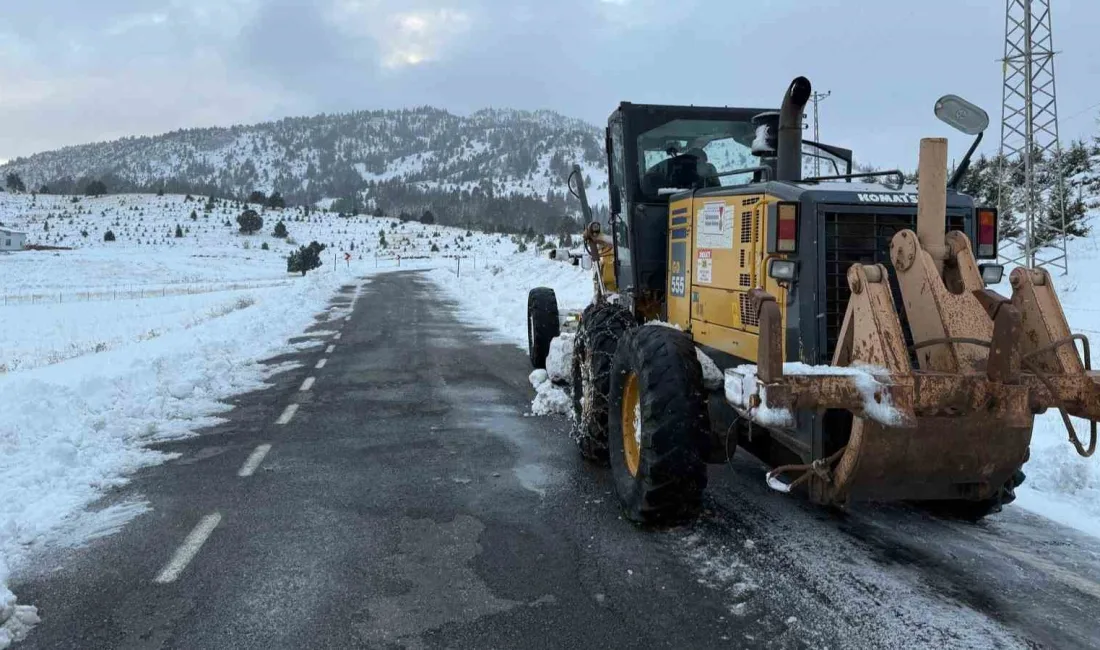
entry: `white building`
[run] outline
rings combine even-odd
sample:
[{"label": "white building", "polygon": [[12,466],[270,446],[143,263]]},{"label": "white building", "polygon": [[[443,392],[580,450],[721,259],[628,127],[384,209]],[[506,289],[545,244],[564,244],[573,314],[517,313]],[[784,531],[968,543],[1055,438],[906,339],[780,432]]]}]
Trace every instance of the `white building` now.
[{"label": "white building", "polygon": [[26,239],[26,233],[5,228],[0,227],[0,251],[14,251],[23,250]]}]

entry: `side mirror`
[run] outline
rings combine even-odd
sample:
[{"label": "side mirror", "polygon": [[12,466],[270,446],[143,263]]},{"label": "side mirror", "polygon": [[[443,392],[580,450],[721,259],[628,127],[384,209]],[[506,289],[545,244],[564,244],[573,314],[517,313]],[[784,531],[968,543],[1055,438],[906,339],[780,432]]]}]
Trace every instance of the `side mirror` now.
[{"label": "side mirror", "polygon": [[982,108],[956,95],[950,94],[942,97],[936,102],[934,111],[937,118],[963,133],[970,135],[980,135],[989,125],[989,116]]},{"label": "side mirror", "polygon": [[581,256],[581,267],[586,271],[591,270],[593,266],[593,262],[590,255],[589,256],[587,253]]},{"label": "side mirror", "polygon": [[609,184],[609,206],[611,214],[621,214],[621,199],[620,190],[617,184]]}]

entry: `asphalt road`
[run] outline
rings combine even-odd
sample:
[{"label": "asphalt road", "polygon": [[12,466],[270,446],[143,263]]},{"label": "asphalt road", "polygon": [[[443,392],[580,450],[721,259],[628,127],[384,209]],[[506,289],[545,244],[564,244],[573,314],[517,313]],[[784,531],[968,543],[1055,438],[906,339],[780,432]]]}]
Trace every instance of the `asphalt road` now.
[{"label": "asphalt road", "polygon": [[[564,419],[525,417],[531,395],[526,354],[511,346],[487,344],[477,329],[461,323],[425,277],[401,272],[365,280],[349,319],[320,322],[317,329],[341,332],[307,351],[270,361],[301,364],[274,376],[268,389],[240,397],[224,424],[163,448],[180,454],[175,461],[142,471],[96,506],[108,512],[146,501],[149,509],[109,536],[44,553],[11,585],[22,602],[37,604],[43,621],[18,648],[37,648],[789,648],[1100,647],[1100,558],[1095,540],[1013,508],[979,526],[943,522],[906,507],[866,507],[845,515],[766,490],[760,466],[747,456],[712,470],[706,512],[697,524],[668,531],[641,531],[619,517],[607,473],[579,460]],[[347,287],[334,304],[346,308],[359,287]]]}]

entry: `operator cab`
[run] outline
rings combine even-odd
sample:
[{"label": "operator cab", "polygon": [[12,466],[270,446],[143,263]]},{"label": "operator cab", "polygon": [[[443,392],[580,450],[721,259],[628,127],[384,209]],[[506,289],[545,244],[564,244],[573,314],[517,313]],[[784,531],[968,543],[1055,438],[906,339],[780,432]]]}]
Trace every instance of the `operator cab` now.
[{"label": "operator cab", "polygon": [[[660,304],[665,293],[667,266],[668,205],[671,196],[680,192],[737,186],[776,178],[776,154],[761,145],[766,139],[759,116],[778,115],[773,109],[648,105],[623,102],[609,117],[606,136],[612,221],[611,228],[615,243],[615,281],[622,292],[650,305]],[[845,175],[851,173],[851,151],[804,140],[803,151],[804,177]],[[660,314],[642,304],[641,308],[656,317]]]}]

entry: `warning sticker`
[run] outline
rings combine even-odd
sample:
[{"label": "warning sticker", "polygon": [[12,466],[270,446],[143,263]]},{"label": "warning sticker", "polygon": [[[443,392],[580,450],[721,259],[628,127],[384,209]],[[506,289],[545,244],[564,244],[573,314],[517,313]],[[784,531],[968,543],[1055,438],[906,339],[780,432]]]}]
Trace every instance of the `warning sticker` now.
[{"label": "warning sticker", "polygon": [[700,249],[697,254],[696,271],[696,282],[700,284],[708,284],[712,283],[712,273],[713,267],[712,250]]},{"label": "warning sticker", "polygon": [[733,249],[733,213],[724,202],[705,203],[699,211],[697,221],[696,245],[704,248]]}]

